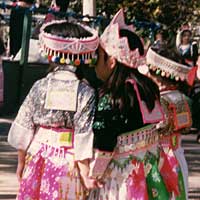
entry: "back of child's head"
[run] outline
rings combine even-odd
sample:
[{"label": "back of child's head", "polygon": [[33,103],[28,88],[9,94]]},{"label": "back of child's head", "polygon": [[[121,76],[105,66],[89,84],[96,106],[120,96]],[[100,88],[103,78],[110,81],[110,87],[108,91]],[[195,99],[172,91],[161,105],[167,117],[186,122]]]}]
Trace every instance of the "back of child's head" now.
[{"label": "back of child's head", "polygon": [[67,22],[63,22],[58,24],[57,23],[47,26],[44,30],[44,31],[53,35],[59,36],[65,38],[67,37],[78,38],[78,39],[81,38],[91,37],[93,35],[88,31],[83,28],[83,27],[76,24]]},{"label": "back of child's head", "polygon": [[41,54],[48,58],[49,62],[58,65],[63,65],[61,66],[69,65],[77,67],[77,66],[94,64],[96,61],[96,51],[99,45],[99,37],[97,31],[87,26],[77,23],[78,24],[68,22],[65,20],[54,20],[54,21],[44,24],[41,28],[39,37],[41,49]]},{"label": "back of child's head", "polygon": [[158,44],[156,44],[151,47],[155,52],[161,56],[165,57],[166,58],[181,64],[184,64],[182,59],[180,55],[176,49],[174,48],[169,47],[166,43],[163,43],[159,45],[159,49],[157,45]]},{"label": "back of child's head", "polygon": [[56,5],[60,7],[60,12],[66,12],[69,5],[69,0],[56,0]]}]

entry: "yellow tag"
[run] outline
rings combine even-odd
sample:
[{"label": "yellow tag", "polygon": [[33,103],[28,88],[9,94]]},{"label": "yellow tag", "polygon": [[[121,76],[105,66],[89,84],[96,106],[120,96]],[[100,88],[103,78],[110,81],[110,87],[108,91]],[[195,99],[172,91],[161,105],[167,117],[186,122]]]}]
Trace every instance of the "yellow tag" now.
[{"label": "yellow tag", "polygon": [[174,136],[172,138],[172,145],[174,148],[177,144],[177,138],[178,137]]},{"label": "yellow tag", "polygon": [[60,145],[70,147],[74,146],[73,145],[72,136],[72,132],[60,132],[62,133],[58,133],[60,134],[59,141]]}]

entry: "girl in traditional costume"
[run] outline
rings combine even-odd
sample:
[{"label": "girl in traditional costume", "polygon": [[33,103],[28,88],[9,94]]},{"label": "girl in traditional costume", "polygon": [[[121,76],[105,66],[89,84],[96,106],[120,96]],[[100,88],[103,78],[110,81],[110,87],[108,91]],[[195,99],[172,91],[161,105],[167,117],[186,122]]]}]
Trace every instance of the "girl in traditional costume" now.
[{"label": "girl in traditional costume", "polygon": [[189,131],[192,124],[191,114],[188,102],[186,96],[180,91],[187,85],[193,85],[196,74],[196,70],[189,68],[181,63],[181,57],[177,54],[175,50],[169,49],[166,44],[162,44],[159,49],[155,46],[153,46],[148,50],[147,55],[147,64],[149,65],[150,73],[151,77],[158,83],[161,94],[161,100],[165,113],[165,120],[160,125],[160,144],[168,157],[173,157],[177,159],[176,164],[178,168],[179,191],[179,195],[173,195],[178,199],[188,199],[188,170],[183,148],[181,146],[181,134]]},{"label": "girl in traditional costume", "polygon": [[157,123],[163,120],[163,113],[159,101],[159,91],[157,85],[149,78],[139,73],[137,69],[143,69],[144,49],[140,39],[133,31],[132,27],[126,25],[124,21],[123,10],[120,10],[115,16],[108,27],[105,30],[100,39],[99,57],[96,70],[98,76],[104,83],[99,92],[99,99],[93,127],[94,133],[94,157],[90,164],[90,176],[99,179],[104,183],[103,187],[91,191],[89,200],[129,200],[138,199],[143,200],[154,199],[165,200],[169,199],[173,195],[168,190],[158,166],[160,154],[159,147],[159,135],[156,129]]},{"label": "girl in traditional costume", "polygon": [[192,41],[192,32],[188,26],[183,26],[180,31],[179,31],[177,35],[176,44],[178,51],[182,57],[186,65],[190,66],[188,67],[192,67],[196,66],[196,64],[198,57],[198,47],[196,41]]},{"label": "girl in traditional costume", "polygon": [[93,122],[95,98],[94,91],[87,83],[79,80],[76,75],[76,67],[84,64],[89,65],[95,58],[95,52],[99,44],[98,32],[86,26],[79,24],[74,24],[63,21],[53,21],[43,26],[41,30],[40,39],[41,47],[43,52],[48,58],[54,68],[46,77],[36,82],[33,86],[21,107],[14,122],[13,123],[9,132],[8,139],[9,143],[18,150],[18,160],[17,175],[20,182],[20,189],[17,197],[19,200],[26,199],[32,199],[37,200],[42,199],[61,200],[85,200],[85,187],[88,189],[96,186],[95,180],[88,177],[89,169],[88,161],[93,155],[93,135],[92,126]]},{"label": "girl in traditional costume", "polygon": [[[176,43],[179,52],[181,55],[186,65],[190,67],[196,67],[198,62],[198,47],[197,42],[192,40],[192,32],[190,27],[186,25],[181,28],[177,35],[177,45]],[[188,90],[186,94],[187,95],[190,97],[190,102],[192,113],[193,123],[192,127],[197,130],[198,134],[200,133],[200,114],[199,116],[200,110],[200,81],[198,80],[196,80],[192,88],[193,89]]]}]

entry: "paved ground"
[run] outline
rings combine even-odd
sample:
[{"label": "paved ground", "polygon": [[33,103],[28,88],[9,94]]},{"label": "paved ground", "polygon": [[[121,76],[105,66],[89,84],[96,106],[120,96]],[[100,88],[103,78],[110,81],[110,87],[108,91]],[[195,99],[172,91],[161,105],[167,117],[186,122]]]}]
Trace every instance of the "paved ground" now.
[{"label": "paved ground", "polygon": [[[6,141],[6,137],[10,124],[12,121],[12,116],[10,119],[6,118],[7,119],[0,118],[0,199],[3,200],[11,200],[15,199],[15,195],[17,191],[18,185],[15,175],[15,171],[17,162],[17,155],[15,150],[11,147],[10,147]],[[187,135],[183,137],[183,145],[185,150],[186,158],[188,162],[189,170],[189,200],[200,200],[200,144],[196,144],[196,135],[192,134],[191,135]]]},{"label": "paved ground", "polygon": [[0,199],[8,200],[15,199],[15,195],[17,191],[18,183],[17,185],[17,180],[15,175],[15,171],[17,162],[17,154],[15,150],[9,146],[7,142],[3,141],[1,141],[0,144]]},{"label": "paved ground", "polygon": [[17,191],[18,183],[17,185],[17,180],[15,174],[16,167],[17,163],[17,154],[16,150],[9,146],[7,142],[7,134],[11,124],[13,120],[13,116],[9,117],[0,117],[0,199],[5,200],[11,200],[15,199],[15,196]]},{"label": "paved ground", "polygon": [[189,173],[189,199],[192,200],[200,200],[200,144],[196,143],[196,135],[187,135],[183,137],[183,144],[185,151],[186,159],[188,163]]}]

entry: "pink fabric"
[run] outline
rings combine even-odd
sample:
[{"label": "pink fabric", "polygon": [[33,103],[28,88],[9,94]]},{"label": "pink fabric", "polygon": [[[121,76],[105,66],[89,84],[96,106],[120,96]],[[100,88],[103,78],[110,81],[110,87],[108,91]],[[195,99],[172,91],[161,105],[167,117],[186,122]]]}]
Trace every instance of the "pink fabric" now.
[{"label": "pink fabric", "polygon": [[175,192],[173,193],[177,196],[181,195],[180,194],[178,182],[178,174],[176,169],[178,164],[176,160],[177,159],[173,159],[173,160],[170,164],[169,158],[170,160],[170,156],[168,155],[163,151],[161,151],[160,154],[160,159],[162,159],[162,166],[160,170],[160,172],[163,178],[163,180],[165,184],[168,191],[169,192]]},{"label": "pink fabric", "polygon": [[129,177],[127,181],[128,199],[129,200],[148,200],[148,196],[146,180],[145,175],[144,168],[144,164],[141,162],[134,160],[133,159],[132,164],[135,165],[135,169],[133,170],[131,175]]},{"label": "pink fabric", "polygon": [[138,101],[140,106],[140,110],[142,114],[143,122],[145,124],[152,123],[156,123],[164,120],[164,113],[159,101],[156,101],[155,104],[154,109],[150,112],[147,107],[145,102],[143,101],[142,101],[137,84],[135,80],[134,79],[130,79],[126,81],[129,82],[133,85],[133,86],[137,96]]},{"label": "pink fabric", "polygon": [[[76,166],[71,162],[70,164],[65,162],[65,164],[62,163],[61,155],[59,155],[59,149],[52,148],[48,149],[42,143],[40,149],[35,155],[27,155],[26,161],[26,165],[17,198],[19,200],[31,199],[38,200],[45,199],[58,200],[62,199],[73,200],[77,199],[78,200],[85,200],[83,187],[81,183],[79,174]],[[70,156],[73,158],[72,154],[71,156],[65,149],[64,156]]]},{"label": "pink fabric", "polygon": [[192,67],[192,68],[189,72],[187,78],[187,83],[190,85],[188,86],[193,86],[196,76],[197,71],[197,67],[195,66],[196,67]]}]

